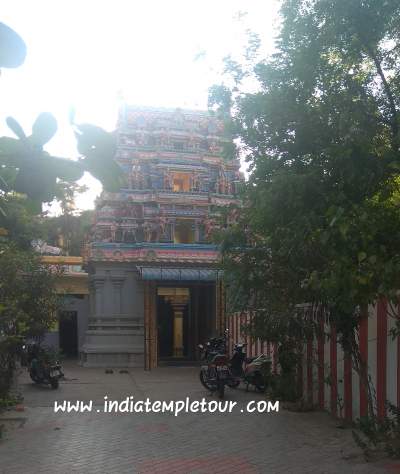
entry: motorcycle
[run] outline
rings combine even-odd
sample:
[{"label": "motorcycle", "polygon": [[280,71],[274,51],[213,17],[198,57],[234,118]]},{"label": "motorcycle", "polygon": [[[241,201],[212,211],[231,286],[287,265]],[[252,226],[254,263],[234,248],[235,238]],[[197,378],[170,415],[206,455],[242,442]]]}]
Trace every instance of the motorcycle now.
[{"label": "motorcycle", "polygon": [[270,357],[263,354],[256,357],[247,358],[245,350],[247,344],[236,343],[234,347],[232,356],[230,360],[230,368],[232,375],[240,381],[243,381],[246,385],[246,391],[248,391],[249,385],[253,385],[258,392],[265,392],[268,378],[271,373],[271,367],[272,363]]},{"label": "motorcycle", "polygon": [[205,345],[199,344],[201,359],[207,363],[201,366],[200,375],[200,381],[204,387],[212,392],[217,392],[220,399],[224,397],[225,387],[227,385],[232,388],[237,387],[240,382],[233,377],[229,365],[229,359],[226,353],[227,330],[225,333],[223,337],[215,338],[210,339]]},{"label": "motorcycle", "polygon": [[59,386],[59,379],[64,376],[60,362],[52,357],[50,352],[35,344],[22,347],[26,350],[26,358],[29,374],[33,382],[40,384],[46,384],[50,385],[52,389],[57,389]]}]

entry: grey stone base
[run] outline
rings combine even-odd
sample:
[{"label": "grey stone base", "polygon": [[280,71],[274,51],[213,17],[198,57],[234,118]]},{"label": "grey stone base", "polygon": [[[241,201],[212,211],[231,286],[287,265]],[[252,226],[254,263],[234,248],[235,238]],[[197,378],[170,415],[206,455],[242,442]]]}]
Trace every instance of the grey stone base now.
[{"label": "grey stone base", "polygon": [[81,352],[80,362],[83,367],[100,367],[109,368],[115,367],[119,368],[130,367],[144,368],[144,354],[120,352],[121,353],[115,352]]}]

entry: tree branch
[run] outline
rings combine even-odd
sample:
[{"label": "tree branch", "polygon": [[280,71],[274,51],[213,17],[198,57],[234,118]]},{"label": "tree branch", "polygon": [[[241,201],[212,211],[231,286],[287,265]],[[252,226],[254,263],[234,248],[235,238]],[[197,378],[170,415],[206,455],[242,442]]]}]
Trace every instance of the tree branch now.
[{"label": "tree branch", "polygon": [[399,135],[398,112],[396,106],[395,100],[389,84],[385,76],[381,63],[378,58],[368,46],[364,47],[371,58],[374,62],[376,69],[381,80],[386,94],[389,101],[389,106],[391,113],[391,118],[390,125],[392,132],[392,145],[395,151],[399,151]]}]

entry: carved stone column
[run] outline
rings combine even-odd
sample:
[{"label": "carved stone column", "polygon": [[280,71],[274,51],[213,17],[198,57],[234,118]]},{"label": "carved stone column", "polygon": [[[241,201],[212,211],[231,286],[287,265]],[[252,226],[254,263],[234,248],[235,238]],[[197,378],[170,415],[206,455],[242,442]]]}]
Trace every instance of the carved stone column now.
[{"label": "carved stone column", "polygon": [[104,310],[103,301],[103,290],[105,279],[104,277],[96,277],[91,281],[93,282],[94,296],[94,314],[95,316],[99,316],[103,314]]},{"label": "carved stone column", "polygon": [[113,313],[118,315],[122,314],[122,291],[121,291],[125,281],[125,276],[119,275],[117,276],[112,276],[111,279],[113,286],[113,305],[114,309]]},{"label": "carved stone column", "polygon": [[186,304],[173,303],[173,310],[174,314],[173,325],[173,356],[178,358],[183,356],[184,347],[183,340],[183,315]]}]

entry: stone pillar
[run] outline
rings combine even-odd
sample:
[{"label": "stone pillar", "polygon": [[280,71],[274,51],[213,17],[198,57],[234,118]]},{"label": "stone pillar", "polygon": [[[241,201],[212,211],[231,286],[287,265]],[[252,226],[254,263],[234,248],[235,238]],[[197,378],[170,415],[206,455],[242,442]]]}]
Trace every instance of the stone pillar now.
[{"label": "stone pillar", "polygon": [[174,357],[183,357],[183,312],[186,305],[175,304],[173,306],[174,315],[173,328],[173,353]]},{"label": "stone pillar", "polygon": [[98,316],[102,315],[104,311],[103,302],[103,288],[105,280],[105,278],[101,277],[96,277],[91,281],[93,281],[94,297],[94,315]]},{"label": "stone pillar", "polygon": [[194,240],[197,243],[201,242],[200,241],[200,229],[201,221],[197,219],[195,222]]},{"label": "stone pillar", "polygon": [[88,283],[89,293],[89,311],[88,318],[93,315],[95,314],[95,288],[94,283],[93,281],[89,279],[89,285]]},{"label": "stone pillar", "polygon": [[122,314],[122,291],[121,291],[125,281],[125,276],[112,276],[111,279],[113,286],[113,302],[114,314],[118,315]]},{"label": "stone pillar", "polygon": [[158,361],[157,321],[156,306],[156,286],[154,282],[146,281],[144,284],[144,317],[145,339],[145,369],[150,370],[157,367]]}]

